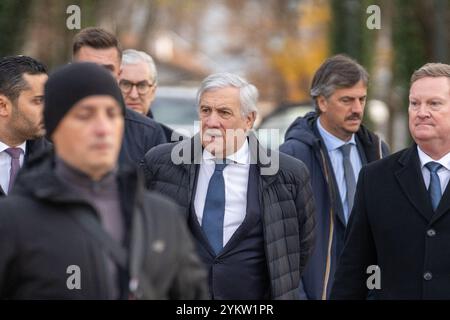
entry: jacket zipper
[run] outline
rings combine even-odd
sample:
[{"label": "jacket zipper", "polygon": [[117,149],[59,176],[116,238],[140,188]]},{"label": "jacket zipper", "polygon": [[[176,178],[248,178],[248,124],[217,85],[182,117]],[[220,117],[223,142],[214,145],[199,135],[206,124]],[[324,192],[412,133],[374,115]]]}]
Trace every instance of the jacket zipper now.
[{"label": "jacket zipper", "polygon": [[[324,278],[322,296],[322,300],[327,300],[327,291],[330,274],[331,264],[331,257],[332,243],[334,235],[334,219],[333,204],[330,200],[330,227],[328,244],[326,264],[325,274]],[[330,185],[328,169],[327,168],[324,154],[322,149],[320,147],[320,153],[322,158],[323,166],[325,171],[325,175],[326,181],[330,192],[330,196],[332,200],[332,189]]]},{"label": "jacket zipper", "polygon": [[[322,296],[322,300],[327,300],[327,292],[331,266],[331,256],[332,242],[334,234],[334,220],[333,205],[334,204],[330,203],[330,228],[328,246],[327,252],[326,267],[323,286]],[[320,153],[322,158],[323,165],[325,172],[325,177],[327,181],[328,187],[329,185],[330,195],[332,195],[332,191],[330,185],[329,178],[329,174],[327,168],[324,154],[322,149],[320,149]],[[378,139],[378,143],[379,159],[383,159],[382,150],[382,146],[381,139]]]}]

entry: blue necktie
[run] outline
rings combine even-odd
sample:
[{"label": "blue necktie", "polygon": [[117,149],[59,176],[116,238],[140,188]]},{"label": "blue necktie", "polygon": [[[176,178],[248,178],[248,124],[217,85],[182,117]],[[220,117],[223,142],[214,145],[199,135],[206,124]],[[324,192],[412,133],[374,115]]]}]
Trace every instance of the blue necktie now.
[{"label": "blue necktie", "polygon": [[437,172],[442,166],[441,164],[434,162],[430,162],[425,165],[426,167],[430,172],[430,184],[428,190],[430,197],[433,209],[434,212],[438,206],[442,196],[439,175],[438,177]]},{"label": "blue necktie", "polygon": [[210,179],[207,191],[202,221],[202,227],[208,239],[211,246],[217,255],[223,248],[223,229],[225,206],[225,185],[223,175],[223,171],[227,164],[226,163],[222,164],[216,163],[214,172]]}]

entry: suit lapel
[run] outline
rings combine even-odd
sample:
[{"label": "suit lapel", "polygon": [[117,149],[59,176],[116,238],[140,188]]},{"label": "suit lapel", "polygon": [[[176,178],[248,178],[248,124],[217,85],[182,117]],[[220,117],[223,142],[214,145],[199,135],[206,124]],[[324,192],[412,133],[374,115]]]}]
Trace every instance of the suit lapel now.
[{"label": "suit lapel", "polygon": [[447,184],[447,186],[443,194],[440,202],[437,208],[435,214],[432,216],[431,223],[437,222],[436,221],[450,210],[450,191],[449,184]]},{"label": "suit lapel", "polygon": [[394,173],[403,191],[407,198],[422,216],[429,222],[433,214],[431,203],[425,185],[420,167],[420,162],[417,151],[416,144],[405,151],[399,160],[401,168]]},{"label": "suit lapel", "polygon": [[206,235],[203,230],[198,221],[195,209],[194,202],[191,202],[189,213],[188,223],[191,231],[193,235],[197,240],[198,245],[200,245],[204,247],[209,253],[213,258],[216,255],[209,242]]},{"label": "suit lapel", "polygon": [[188,204],[193,203],[194,199],[197,181],[198,177],[199,167],[202,160],[202,147],[199,133],[192,138],[188,140],[184,140],[182,143],[186,145],[184,146],[190,145],[190,148],[183,148],[183,150],[189,150],[190,154],[189,159],[190,163],[184,163],[187,169],[188,173],[189,180],[188,193]]},{"label": "suit lapel", "polygon": [[[326,181],[330,199],[330,204],[334,209],[337,222],[341,223],[342,226],[346,227],[346,222],[343,208],[341,199],[339,193],[339,189],[336,181],[334,169],[331,163],[326,145],[321,134],[320,133],[317,126],[317,118],[313,126],[314,134],[319,137],[318,142],[314,149],[322,171],[322,174]],[[360,154],[360,147],[357,142],[357,149]]]}]

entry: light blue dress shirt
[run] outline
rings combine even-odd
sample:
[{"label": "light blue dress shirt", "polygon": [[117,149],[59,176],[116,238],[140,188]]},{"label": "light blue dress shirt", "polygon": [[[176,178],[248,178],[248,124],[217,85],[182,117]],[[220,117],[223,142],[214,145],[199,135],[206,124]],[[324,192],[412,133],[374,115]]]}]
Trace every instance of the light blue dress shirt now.
[{"label": "light blue dress shirt", "polygon": [[343,158],[342,153],[339,149],[341,146],[347,143],[352,145],[350,153],[350,162],[351,160],[356,182],[362,166],[362,162],[358,152],[355,139],[355,135],[353,134],[350,141],[346,142],[333,135],[323,128],[320,122],[320,116],[317,122],[317,127],[327,149],[330,160],[332,165],[340,196],[345,218],[347,224],[350,214],[346,197],[347,188],[344,176]]}]

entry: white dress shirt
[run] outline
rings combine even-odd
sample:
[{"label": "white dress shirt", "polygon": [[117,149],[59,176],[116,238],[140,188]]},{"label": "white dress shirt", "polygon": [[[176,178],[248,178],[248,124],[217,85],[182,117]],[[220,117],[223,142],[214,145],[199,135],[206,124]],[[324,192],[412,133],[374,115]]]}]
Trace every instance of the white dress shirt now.
[{"label": "white dress shirt", "polygon": [[[7,195],[9,192],[8,187],[10,178],[11,160],[11,156],[4,151],[11,147],[0,141],[0,186]],[[26,142],[24,142],[20,145],[16,147],[19,148],[23,151],[20,156],[20,166],[22,166],[24,159],[24,155],[26,151]]]},{"label": "white dress shirt", "polygon": [[[223,238],[223,246],[225,246],[235,232],[245,219],[247,207],[247,192],[250,163],[250,157],[247,139],[242,147],[235,153],[226,157],[226,158],[235,162],[227,165],[223,172],[225,187],[225,208]],[[203,153],[202,161],[200,166],[194,203],[194,206],[199,224],[202,225],[202,221],[203,213],[206,197],[209,181],[214,172],[215,167],[214,156],[205,149]]]},{"label": "white dress shirt", "polygon": [[424,166],[430,162],[437,162],[443,166],[437,172],[440,181],[441,189],[441,194],[443,194],[450,179],[450,153],[448,153],[439,160],[434,160],[424,152],[417,146],[418,153],[421,164],[421,169],[426,188],[428,189],[430,182],[430,171]]}]

